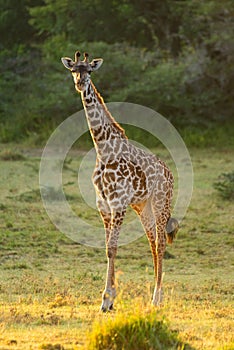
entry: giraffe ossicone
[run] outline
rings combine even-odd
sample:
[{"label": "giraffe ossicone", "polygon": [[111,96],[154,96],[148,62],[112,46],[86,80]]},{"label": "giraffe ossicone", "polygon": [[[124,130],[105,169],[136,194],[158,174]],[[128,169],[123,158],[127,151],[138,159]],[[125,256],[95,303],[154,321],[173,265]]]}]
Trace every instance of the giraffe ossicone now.
[{"label": "giraffe ossicone", "polygon": [[87,52],[84,56],[84,60],[80,60],[80,53],[78,50],[75,54],[75,60],[64,56],[61,60],[65,67],[71,71],[76,89],[81,95],[84,108],[89,128],[94,144],[96,152],[96,164],[93,175],[93,182],[96,192],[96,203],[104,224],[106,238],[107,268],[106,283],[102,299],[101,311],[111,311],[116,294],[114,261],[116,256],[119,233],[128,206],[132,207],[138,215],[148,238],[151,248],[154,263],[155,281],[155,286],[152,303],[159,306],[162,301],[162,263],[167,241],[172,243],[178,229],[178,222],[170,214],[173,191],[173,175],[165,163],[157,157],[135,146],[129,142],[124,130],[116,121],[107,108],[101,96],[97,91],[90,77],[91,72],[98,70],[103,62],[102,58],[93,59],[90,63]]}]

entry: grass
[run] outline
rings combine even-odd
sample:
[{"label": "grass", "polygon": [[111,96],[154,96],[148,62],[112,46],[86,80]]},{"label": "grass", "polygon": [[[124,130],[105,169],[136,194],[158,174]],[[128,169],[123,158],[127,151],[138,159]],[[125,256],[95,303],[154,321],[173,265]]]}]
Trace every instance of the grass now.
[{"label": "grass", "polygon": [[142,350],[155,349],[161,350],[166,349],[192,349],[191,347],[181,342],[175,330],[173,332],[168,326],[168,322],[160,311],[153,310],[143,303],[139,298],[129,304],[127,308],[125,304],[123,308],[118,308],[118,313],[111,318],[104,320],[102,319],[94,322],[92,331],[89,333],[86,348],[90,350],[113,349],[113,350],[122,349],[129,350],[137,348]]},{"label": "grass", "polygon": [[[194,191],[190,207],[174,244],[167,248],[167,257],[164,261],[164,305],[156,311],[149,305],[153,287],[153,269],[148,242],[144,236],[129,244],[119,248],[116,262],[118,285],[118,294],[113,313],[102,315],[99,311],[102,291],[104,287],[106,264],[105,251],[101,249],[87,247],[72,241],[56,229],[49,219],[42,205],[38,188],[38,173],[41,150],[25,150],[13,145],[7,152],[11,155],[10,159],[0,158],[0,302],[0,350],[55,349],[73,350],[86,349],[102,335],[101,341],[108,341],[112,334],[123,335],[122,341],[132,336],[135,343],[146,338],[151,342],[151,337],[158,341],[154,331],[160,324],[166,340],[178,342],[177,349],[183,348],[222,350],[230,350],[234,348],[233,330],[233,256],[234,202],[222,200],[212,186],[219,174],[233,171],[233,148],[191,149],[195,177]],[[71,158],[67,161],[63,176],[64,190],[74,211],[89,222],[101,223],[96,211],[85,204],[77,190],[77,169],[83,157],[82,153],[74,151]],[[162,148],[156,151],[165,160],[170,163],[167,153]],[[122,342],[116,349],[127,349]],[[15,159],[14,153],[22,155],[22,159]],[[0,148],[0,154],[4,154],[5,150],[3,144]],[[129,211],[127,221],[135,215]],[[169,345],[163,349],[171,349]],[[137,329],[136,336],[133,329]],[[143,345],[138,349],[144,349]]]}]

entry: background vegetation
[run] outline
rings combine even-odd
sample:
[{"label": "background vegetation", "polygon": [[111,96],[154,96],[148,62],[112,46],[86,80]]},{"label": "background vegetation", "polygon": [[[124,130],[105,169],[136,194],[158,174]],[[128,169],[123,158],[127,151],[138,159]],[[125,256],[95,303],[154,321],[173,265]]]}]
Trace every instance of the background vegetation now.
[{"label": "background vegetation", "polygon": [[1,39],[0,48],[0,124],[0,141],[5,142],[23,140],[28,140],[37,144],[45,141],[55,126],[71,114],[81,108],[80,99],[76,97],[71,79],[60,62],[60,56],[73,56],[75,50],[88,51],[91,56],[102,56],[105,62],[100,72],[92,76],[105,101],[126,101],[142,104],[153,108],[169,119],[193,145],[228,141],[232,142],[233,119],[232,108],[234,86],[234,47],[233,42],[234,20],[234,8],[232,0],[185,0],[181,1],[169,0],[122,0],[118,1],[112,0],[0,0],[1,9],[0,20]]}]

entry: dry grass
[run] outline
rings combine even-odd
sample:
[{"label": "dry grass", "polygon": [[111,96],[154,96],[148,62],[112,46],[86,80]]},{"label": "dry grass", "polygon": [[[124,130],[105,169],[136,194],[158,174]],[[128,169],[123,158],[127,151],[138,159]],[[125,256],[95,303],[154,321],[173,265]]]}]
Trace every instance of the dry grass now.
[{"label": "dry grass", "polygon": [[165,316],[164,308],[161,309],[152,307],[150,303],[144,301],[142,297],[136,297],[132,300],[124,300],[120,297],[118,300],[118,305],[116,309],[113,313],[108,314],[104,317],[100,315],[94,322],[91,330],[87,335],[87,340],[84,349],[95,350],[107,349],[114,350],[122,349],[126,350],[139,349],[143,350],[154,349],[162,350],[167,349],[175,349],[179,350],[186,349],[193,349],[189,345],[184,343],[180,338],[177,331],[170,326],[168,321]]}]

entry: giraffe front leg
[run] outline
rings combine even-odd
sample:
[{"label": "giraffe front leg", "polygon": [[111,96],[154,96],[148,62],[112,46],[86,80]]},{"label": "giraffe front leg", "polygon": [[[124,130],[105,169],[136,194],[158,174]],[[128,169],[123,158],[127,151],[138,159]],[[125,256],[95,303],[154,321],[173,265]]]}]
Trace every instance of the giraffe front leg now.
[{"label": "giraffe front leg", "polygon": [[[101,306],[101,310],[105,312],[106,311],[112,308],[111,303],[111,301],[113,306],[113,301],[116,294],[114,286],[114,261],[112,261],[108,257],[107,276],[111,276],[111,287],[109,287],[109,282],[108,284],[106,280],[106,286],[102,297],[103,301]],[[97,206],[104,225],[105,230],[105,234],[106,248],[108,243],[111,231],[111,212],[108,203],[104,200],[98,197],[97,198]],[[109,300],[110,302],[107,301]]]},{"label": "giraffe front leg", "polygon": [[113,247],[107,247],[107,256],[108,260],[107,269],[106,284],[105,289],[102,296],[102,300],[101,311],[105,312],[113,309],[113,305],[115,297],[116,297],[115,278],[114,260],[117,252],[117,245],[116,247],[112,246]]},{"label": "giraffe front leg", "polygon": [[111,229],[108,241],[106,243],[106,250],[108,262],[107,269],[106,284],[105,289],[103,293],[101,309],[104,312],[112,310],[115,297],[116,297],[115,278],[115,272],[114,263],[117,252],[117,245],[120,228],[125,214],[126,210],[121,211],[112,213]]}]

